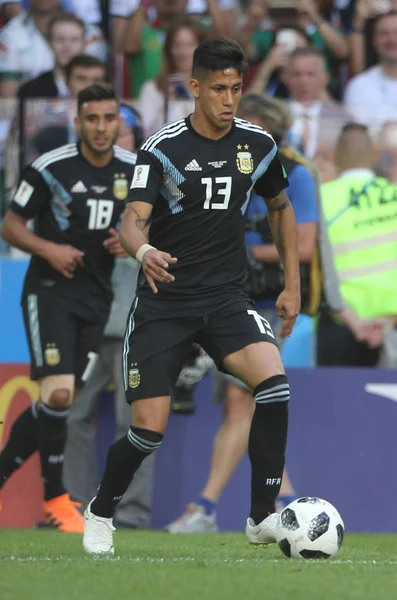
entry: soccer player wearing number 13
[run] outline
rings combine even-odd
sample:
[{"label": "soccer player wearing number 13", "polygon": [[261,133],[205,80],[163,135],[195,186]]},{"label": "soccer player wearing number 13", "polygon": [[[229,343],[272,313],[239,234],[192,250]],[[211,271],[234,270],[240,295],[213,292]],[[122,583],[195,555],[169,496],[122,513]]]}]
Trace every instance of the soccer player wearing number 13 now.
[{"label": "soccer player wearing number 13", "polygon": [[[65,146],[41,156],[24,171],[19,188],[4,219],[2,234],[9,243],[33,255],[26,275],[22,297],[23,314],[31,357],[31,377],[39,380],[40,399],[15,421],[8,441],[0,456],[0,487],[31,454],[39,450],[44,487],[44,511],[47,521],[63,532],[83,532],[83,519],[63,487],[62,474],[68,407],[92,370],[112,301],[111,278],[115,256],[126,256],[120,244],[116,229],[129,194],[129,181],[132,177],[136,156],[114,145],[120,127],[119,104],[113,88],[105,84],[97,84],[84,89],[78,96],[78,115],[75,125],[82,141]],[[27,221],[35,218],[34,233],[27,228]]]},{"label": "soccer player wearing number 13", "polygon": [[[170,391],[192,343],[197,341],[221,369],[241,379],[254,393],[256,404],[249,440],[249,455],[252,467],[251,510],[245,529],[249,542],[253,544],[274,543],[278,517],[275,513],[275,500],[279,491],[284,465],[288,418],[289,386],[271,327],[256,311],[253,303],[245,294],[246,257],[244,239],[247,206],[252,188],[265,199],[275,242],[284,263],[286,286],[277,303],[278,314],[283,318],[282,337],[290,334],[300,307],[300,291],[296,224],[293,211],[284,190],[288,182],[278,157],[274,140],[261,128],[234,117],[241,94],[245,57],[238,43],[214,37],[202,43],[194,53],[191,92],[195,99],[195,111],[190,117],[165,127],[146,141],[139,153],[132,183],[132,201],[127,204],[120,231],[120,240],[126,251],[142,263],[140,280],[127,325],[123,365],[127,400],[132,406],[132,425],[128,434],[110,447],[104,476],[97,495],[85,511],[84,548],[90,553],[114,553],[112,517],[116,506],[144,458],[160,446],[166,426],[170,403]],[[149,245],[143,230],[150,219]]]}]

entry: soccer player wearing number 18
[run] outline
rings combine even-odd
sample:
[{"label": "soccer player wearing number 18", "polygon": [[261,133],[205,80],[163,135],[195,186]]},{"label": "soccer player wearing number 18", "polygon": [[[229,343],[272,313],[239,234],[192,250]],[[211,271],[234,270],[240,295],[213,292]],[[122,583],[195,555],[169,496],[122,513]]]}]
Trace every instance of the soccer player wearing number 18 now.
[{"label": "soccer player wearing number 18", "polygon": [[[47,521],[63,532],[83,532],[83,519],[63,487],[62,472],[68,409],[76,393],[87,379],[93,367],[112,301],[111,278],[115,257],[127,256],[121,247],[116,229],[129,194],[129,181],[132,177],[136,156],[114,145],[120,127],[119,104],[113,88],[105,84],[97,84],[84,89],[78,96],[78,113],[76,127],[81,139],[80,143],[67,145],[41,156],[24,171],[19,188],[4,219],[2,233],[7,242],[33,255],[25,279],[22,297],[23,314],[31,358],[31,377],[39,381],[40,400],[21,414],[12,427],[10,438],[0,455],[0,488],[24,460],[39,450],[44,487],[44,511]],[[29,230],[26,222],[35,219],[34,232]]]},{"label": "soccer player wearing number 18", "polygon": [[[234,117],[241,94],[245,57],[237,43],[221,38],[213,38],[202,43],[194,53],[191,92],[195,99],[195,111],[189,118],[165,127],[146,141],[139,153],[132,183],[132,201],[127,204],[120,231],[120,240],[126,251],[142,263],[140,280],[127,325],[123,365],[127,400],[132,406],[132,425],[128,434],[110,447],[104,476],[97,495],[85,511],[84,547],[88,553],[114,553],[112,517],[116,506],[144,458],[158,448],[162,442],[170,407],[170,391],[192,343],[197,341],[221,369],[241,379],[253,392],[256,402],[249,440],[249,455],[252,467],[251,509],[245,530],[251,544],[273,543],[278,517],[275,513],[275,499],[279,492],[284,465],[288,418],[289,386],[270,324],[259,316],[244,290],[247,263],[244,240],[247,207],[252,188],[265,199],[273,235],[284,264],[286,285],[277,302],[278,315],[283,317],[282,336],[290,335],[300,307],[300,290],[296,223],[293,210],[284,191],[288,184],[274,141],[263,129]],[[143,229],[150,219],[149,244]]]}]

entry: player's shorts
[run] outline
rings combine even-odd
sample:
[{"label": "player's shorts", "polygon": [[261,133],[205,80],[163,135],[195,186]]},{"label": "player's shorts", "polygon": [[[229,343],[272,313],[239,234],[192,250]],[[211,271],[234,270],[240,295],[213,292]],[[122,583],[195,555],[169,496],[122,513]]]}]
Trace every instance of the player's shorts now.
[{"label": "player's shorts", "polygon": [[[212,368],[213,386],[213,397],[216,402],[223,403],[226,397],[228,385],[233,384],[246,391],[250,391],[246,384],[232,375],[221,372],[216,368]],[[278,318],[276,313],[276,309],[271,307],[267,308],[257,308],[259,315],[268,321],[276,338],[278,346],[281,350],[282,342],[280,335],[282,324],[282,319]]]},{"label": "player's shorts", "polygon": [[38,292],[40,293],[27,295],[22,304],[24,322],[29,348],[31,360],[31,378],[35,380],[54,375],[71,374],[75,375],[75,386],[80,389],[88,378],[95,364],[105,325],[88,321],[73,313],[68,306],[67,300],[46,290]]},{"label": "player's shorts", "polygon": [[228,298],[216,305],[200,308],[177,308],[173,310],[161,307],[161,301],[157,306],[145,303],[144,299],[136,298],[132,306],[128,320],[124,343],[123,362],[123,371],[127,402],[131,404],[135,400],[169,395],[176,381],[193,342],[197,342],[211,357],[219,369],[223,370],[222,362],[225,357],[253,343],[265,341],[277,345],[273,332],[268,322],[261,318],[255,309],[255,305],[248,299]]}]

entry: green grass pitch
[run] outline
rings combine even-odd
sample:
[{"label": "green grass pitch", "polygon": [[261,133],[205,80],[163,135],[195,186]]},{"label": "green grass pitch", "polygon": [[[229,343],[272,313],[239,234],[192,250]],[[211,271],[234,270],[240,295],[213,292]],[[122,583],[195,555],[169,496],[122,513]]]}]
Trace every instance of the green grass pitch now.
[{"label": "green grass pitch", "polygon": [[244,534],[184,535],[171,535],[160,532],[119,532],[115,534],[116,554],[114,558],[94,558],[86,555],[82,548],[80,536],[45,530],[4,530],[0,531],[0,596],[1,600],[205,600],[380,600],[397,598],[397,535],[347,535],[342,548],[336,557],[328,561],[307,561],[286,559],[275,546],[253,548],[248,545]]}]

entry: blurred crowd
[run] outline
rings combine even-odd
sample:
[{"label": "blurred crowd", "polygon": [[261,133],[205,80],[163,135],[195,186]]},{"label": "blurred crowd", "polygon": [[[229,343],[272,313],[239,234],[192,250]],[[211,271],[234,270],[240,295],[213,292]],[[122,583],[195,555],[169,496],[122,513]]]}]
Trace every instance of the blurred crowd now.
[{"label": "blurred crowd", "polygon": [[[323,261],[323,288],[328,295],[326,312],[321,313],[319,326],[324,338],[339,339],[339,349],[319,348],[319,364],[342,363],[341,348],[345,349],[342,364],[377,364],[386,333],[394,331],[394,306],[378,306],[375,300],[350,292],[347,252],[357,252],[367,245],[370,277],[382,270],[390,279],[396,275],[397,261],[393,254],[397,247],[392,234],[384,229],[386,220],[391,225],[394,215],[372,219],[378,226],[342,253],[339,229],[342,219],[331,210],[332,194],[350,194],[347,204],[366,211],[376,188],[380,205],[397,202],[397,0],[0,0],[0,218],[17,183],[21,168],[42,153],[76,139],[73,124],[76,94],[89,84],[107,80],[114,85],[125,103],[124,126],[119,143],[131,151],[163,125],[191,114],[193,106],[188,84],[194,49],[208,35],[233,37],[244,47],[249,63],[244,86],[244,96],[267,106],[264,116],[255,108],[248,117],[281,130],[280,146],[303,157],[315,181],[318,207],[307,221],[301,221],[301,259],[311,264],[319,248]],[[376,242],[368,243],[369,239],[383,240],[387,238],[389,244],[382,263],[372,264]],[[308,189],[298,168],[296,196],[301,204]],[[253,261],[274,262],[269,253],[253,250]],[[353,345],[376,351],[355,355]],[[364,225],[352,225],[349,236],[364,230]],[[333,276],[339,293],[335,306]],[[0,239],[0,252],[10,252]],[[358,272],[351,268],[350,277],[354,281]],[[389,293],[396,295],[396,289],[390,284]],[[324,234],[329,252],[324,251]],[[356,268],[357,254],[351,260]],[[366,205],[358,200],[365,195]],[[350,343],[342,334],[348,332]]]}]

